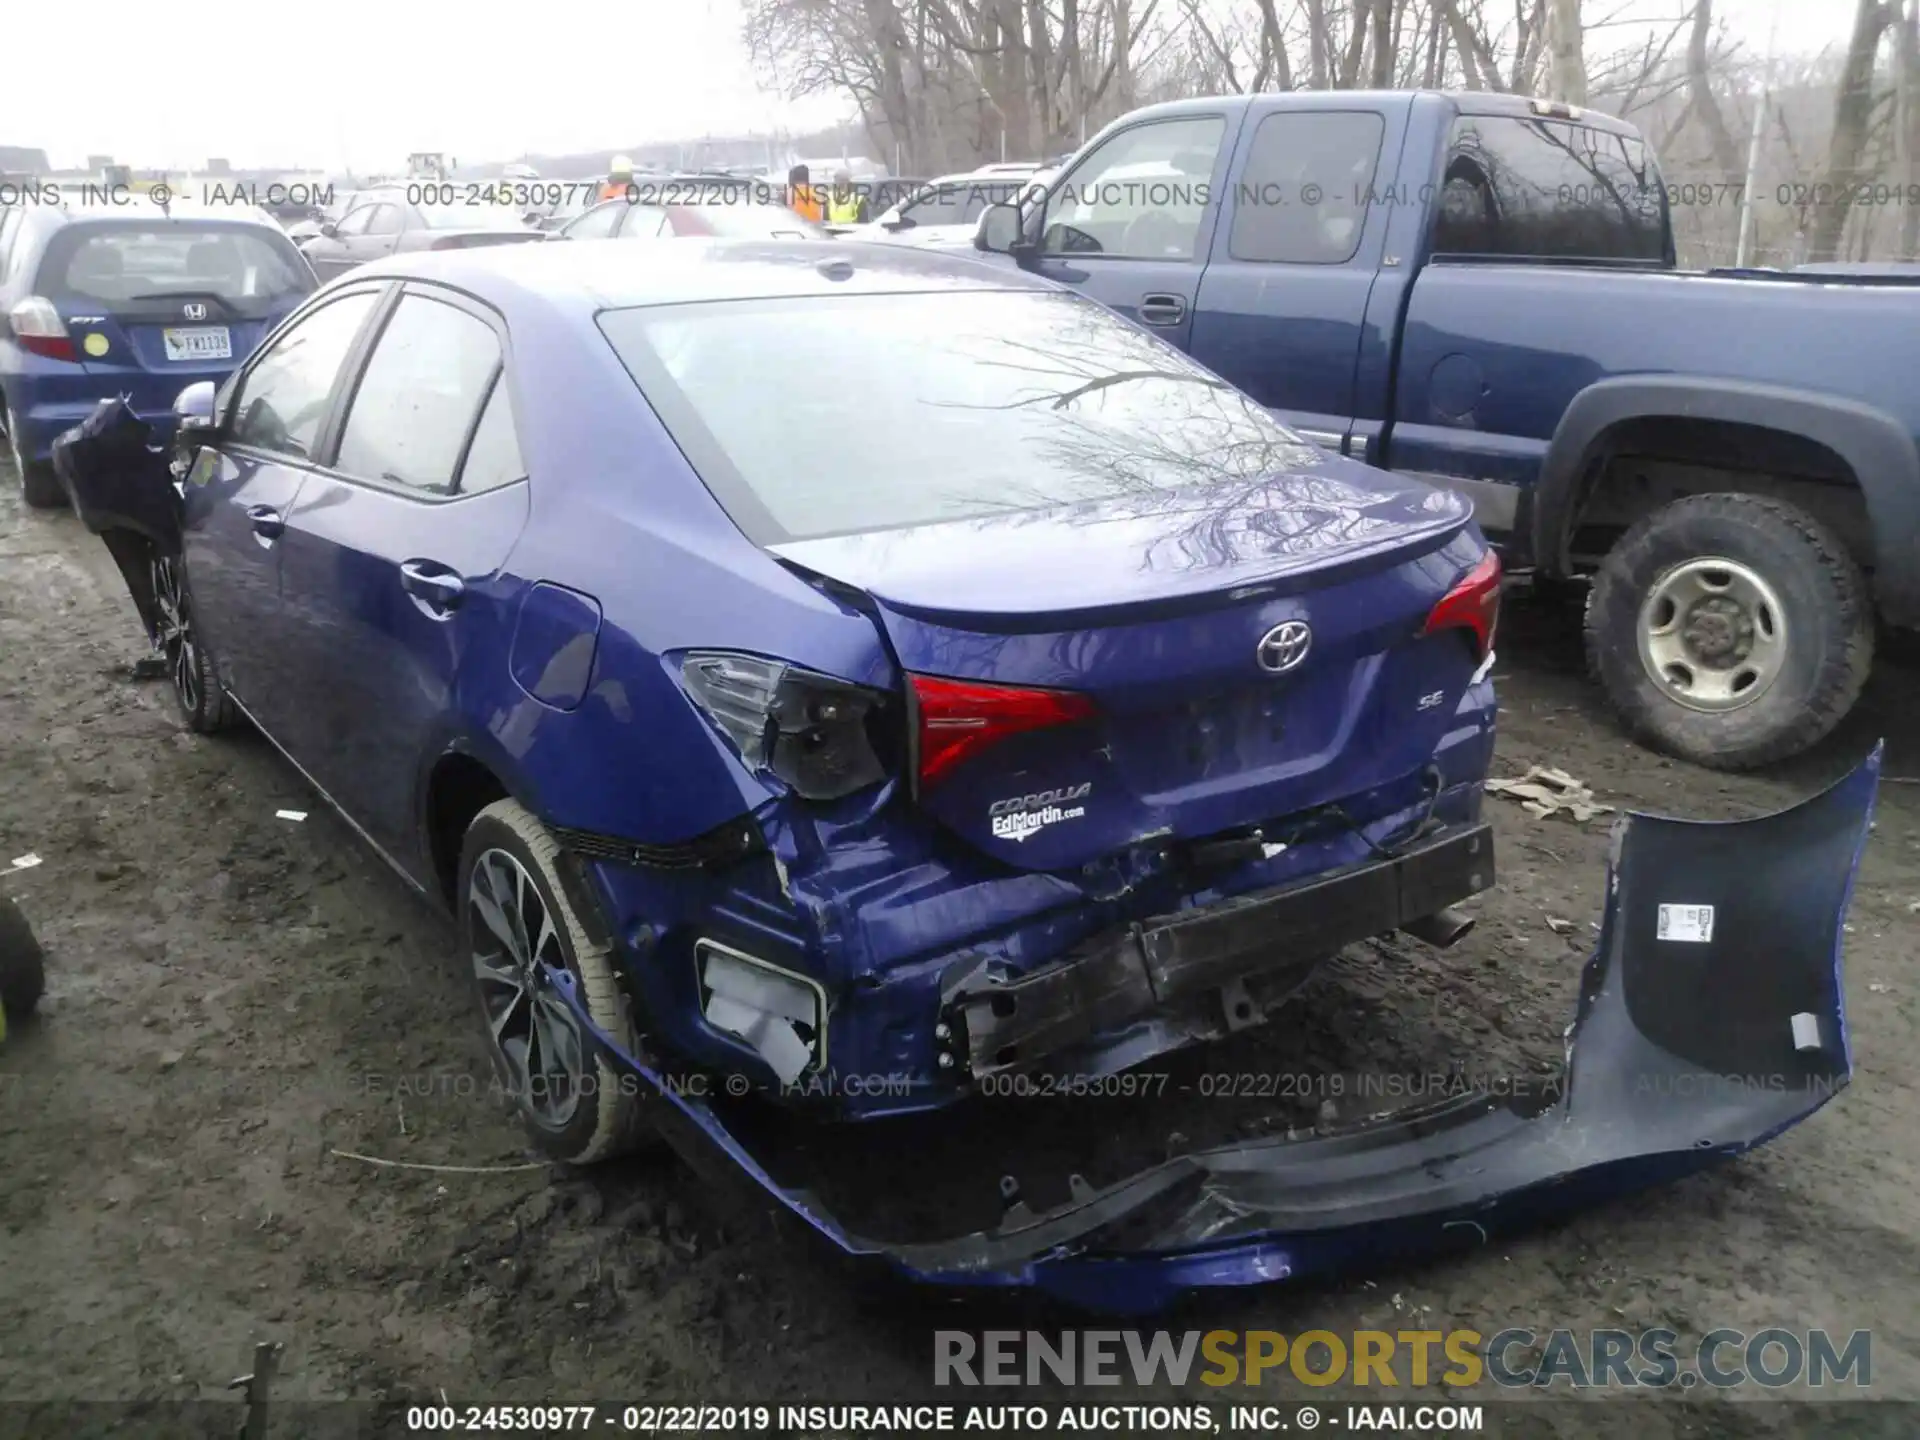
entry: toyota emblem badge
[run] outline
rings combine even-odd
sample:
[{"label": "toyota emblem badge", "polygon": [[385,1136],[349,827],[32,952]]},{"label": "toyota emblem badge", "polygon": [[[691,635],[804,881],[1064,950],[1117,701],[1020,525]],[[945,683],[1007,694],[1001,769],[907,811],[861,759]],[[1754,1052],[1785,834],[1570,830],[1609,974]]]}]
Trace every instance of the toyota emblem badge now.
[{"label": "toyota emblem badge", "polygon": [[1285,673],[1294,669],[1305,659],[1311,647],[1312,635],[1310,627],[1302,621],[1291,620],[1274,627],[1261,638],[1256,649],[1257,662],[1263,670],[1276,674]]}]

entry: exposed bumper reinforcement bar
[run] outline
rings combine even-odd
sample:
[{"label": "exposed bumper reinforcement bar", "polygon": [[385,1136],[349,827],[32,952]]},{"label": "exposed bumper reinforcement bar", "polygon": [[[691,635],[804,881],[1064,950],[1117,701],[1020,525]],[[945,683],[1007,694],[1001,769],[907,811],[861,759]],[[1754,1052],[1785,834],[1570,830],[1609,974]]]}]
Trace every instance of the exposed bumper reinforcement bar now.
[{"label": "exposed bumper reinforcement bar", "polygon": [[[1260,1284],[1487,1241],[1524,1224],[1695,1171],[1764,1143],[1815,1111],[1848,1083],[1852,1067],[1839,968],[1843,919],[1870,820],[1881,764],[1879,751],[1829,791],[1771,817],[1713,824],[1629,814],[1616,823],[1600,943],[1585,969],[1562,1082],[1532,1099],[1475,1097],[1308,1139],[1266,1139],[1175,1157],[1041,1213],[1015,1204],[996,1227],[931,1243],[887,1244],[851,1232],[807,1190],[775,1183],[714,1102],[682,1093],[598,1034],[601,1046],[661,1088],[663,1129],[697,1169],[722,1156],[847,1255],[872,1258],[919,1282],[966,1287],[1032,1287],[1106,1313],[1149,1314],[1194,1288]],[[571,1000],[570,984],[548,977]]]},{"label": "exposed bumper reinforcement bar", "polygon": [[1384,934],[1491,887],[1495,879],[1492,826],[1479,824],[1452,828],[1393,859],[1374,861],[1297,885],[1229,901],[1108,936],[1059,963],[1000,984],[978,967],[949,985],[945,1014],[959,1057],[976,1080],[1041,1059],[1200,991],[1287,964],[1316,961],[1370,936]]}]

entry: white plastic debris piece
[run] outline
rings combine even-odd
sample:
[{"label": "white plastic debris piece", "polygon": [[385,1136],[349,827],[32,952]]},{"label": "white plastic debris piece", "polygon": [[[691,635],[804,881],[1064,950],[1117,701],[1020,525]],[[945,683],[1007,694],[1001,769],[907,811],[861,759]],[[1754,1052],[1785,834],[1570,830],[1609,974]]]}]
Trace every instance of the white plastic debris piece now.
[{"label": "white plastic debris piece", "polygon": [[307,812],[288,809],[281,809],[276,812],[276,818],[297,822],[303,822],[307,816]]},{"label": "white plastic debris piece", "polygon": [[1817,1016],[1810,1012],[1798,1012],[1791,1017],[1792,1032],[1796,1051],[1817,1051],[1822,1048],[1820,1024]]},{"label": "white plastic debris piece", "polygon": [[1569,933],[1575,928],[1572,922],[1552,916],[1546,916],[1545,922],[1549,929],[1556,935],[1564,935]]},{"label": "white plastic debris piece", "polygon": [[1686,943],[1710,943],[1713,935],[1715,911],[1712,905],[1682,904],[1659,904],[1657,916],[1657,939]]},{"label": "white plastic debris piece", "polygon": [[1287,844],[1269,842],[1262,845],[1262,854],[1264,859],[1272,859],[1285,852],[1290,848]]},{"label": "white plastic debris piece", "polygon": [[805,1071],[813,1054],[788,1020],[724,996],[714,994],[706,1009],[706,1018],[717,1028],[739,1036],[748,1042],[775,1073],[783,1085],[793,1085]]},{"label": "white plastic debris piece", "polygon": [[29,853],[16,857],[12,860],[9,869],[13,871],[29,869],[43,864],[42,858],[36,853]]},{"label": "white plastic debris piece", "polygon": [[1892,986],[1888,984],[1879,982],[1869,984],[1868,989],[1870,993],[1879,994],[1886,994],[1891,992]]},{"label": "white plastic debris piece", "polygon": [[1564,771],[1553,767],[1532,766],[1519,778],[1487,780],[1484,787],[1487,792],[1517,799],[1528,812],[1542,819],[1563,812],[1576,822],[1583,822],[1597,815],[1613,812],[1613,807],[1598,803],[1590,787]]}]

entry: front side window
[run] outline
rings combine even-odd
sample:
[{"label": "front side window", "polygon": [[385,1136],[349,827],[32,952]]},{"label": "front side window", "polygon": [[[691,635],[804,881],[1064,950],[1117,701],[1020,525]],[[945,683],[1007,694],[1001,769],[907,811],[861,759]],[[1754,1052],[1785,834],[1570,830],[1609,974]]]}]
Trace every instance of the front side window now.
[{"label": "front side window", "polygon": [[1662,263],[1667,255],[1667,222],[1661,178],[1644,144],[1634,137],[1593,126],[1540,118],[1464,115],[1456,119],[1434,223],[1434,253],[1540,259]]},{"label": "front side window", "polygon": [[362,327],[378,301],[378,292],[368,291],[341,297],[310,313],[283,334],[246,373],[239,390],[236,416],[231,433],[234,442],[301,459],[312,458],[339,372]]},{"label": "front side window", "polygon": [[1112,137],[1071,173],[1048,200],[1041,241],[1044,253],[1191,260],[1197,252],[1215,164],[1225,131],[1225,120],[1216,115],[1139,124]]},{"label": "front side window", "polygon": [[[749,539],[764,544],[1096,502],[1156,507],[1195,503],[1193,493],[1314,463],[1314,449],[1244,394],[1113,312],[1082,297],[1037,291],[950,291],[701,303],[603,312],[601,329],[697,471]],[[1301,524],[1326,522],[1302,510]]]},{"label": "front side window", "polygon": [[494,329],[465,310],[421,295],[404,296],[381,332],[351,401],[334,466],[346,474],[441,494],[451,493],[462,454],[500,365],[500,347]]},{"label": "front side window", "polygon": [[1228,253],[1236,260],[1278,263],[1344,264],[1356,254],[1367,212],[1385,124],[1378,112],[1282,111],[1269,114],[1258,126],[1236,187]]},{"label": "front side window", "polygon": [[399,234],[404,226],[404,216],[400,206],[389,203],[382,203],[373,208],[366,225],[364,233],[377,236]]}]

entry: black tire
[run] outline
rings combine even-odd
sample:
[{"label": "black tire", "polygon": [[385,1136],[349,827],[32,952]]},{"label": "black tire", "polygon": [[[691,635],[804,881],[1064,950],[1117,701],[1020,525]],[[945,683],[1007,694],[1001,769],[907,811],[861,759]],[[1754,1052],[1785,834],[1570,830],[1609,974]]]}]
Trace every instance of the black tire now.
[{"label": "black tire", "polygon": [[[1769,765],[1805,751],[1830,733],[1856,702],[1871,667],[1875,637],[1870,591],[1860,568],[1833,534],[1798,506],[1742,493],[1685,497],[1639,519],[1609,553],[1594,581],[1585,615],[1587,666],[1633,735],[1654,748],[1714,769],[1737,771]],[[1654,677],[1641,654],[1641,607],[1676,567],[1711,557],[1731,561],[1761,578],[1779,599],[1785,648],[1769,682],[1736,708],[1702,711],[1682,703]]]},{"label": "black tire", "polygon": [[215,659],[199,635],[187,572],[178,557],[156,556],[150,561],[155,601],[160,627],[158,647],[166,662],[169,681],[182,717],[191,731],[212,735],[235,727],[240,715],[224,687]]},{"label": "black tire", "polygon": [[502,951],[474,903],[476,886],[496,891],[496,881],[479,873],[483,861],[498,868],[497,851],[516,860],[553,932],[557,953],[547,957],[564,965],[594,1022],[630,1054],[639,1054],[636,1026],[615,975],[609,947],[595,942],[581,922],[559,878],[559,847],[538,820],[515,800],[501,800],[483,809],[468,828],[460,860],[457,907],[464,958],[473,984],[496,1074],[510,1096],[534,1147],[548,1158],[577,1166],[599,1163],[658,1141],[647,1115],[645,1081],[615,1067],[580,1033],[582,1063],[566,1114],[543,1114],[495,1026],[487,986],[474,959],[484,949]]},{"label": "black tire", "polygon": [[33,1013],[44,992],[45,978],[43,953],[24,916],[12,900],[0,896],[0,1008],[9,1023],[27,1018]]},{"label": "black tire", "polygon": [[29,461],[19,440],[14,413],[9,405],[4,418],[10,456],[20,483],[24,500],[29,507],[40,509],[62,509],[69,503],[65,488],[53,466],[49,462]]}]

